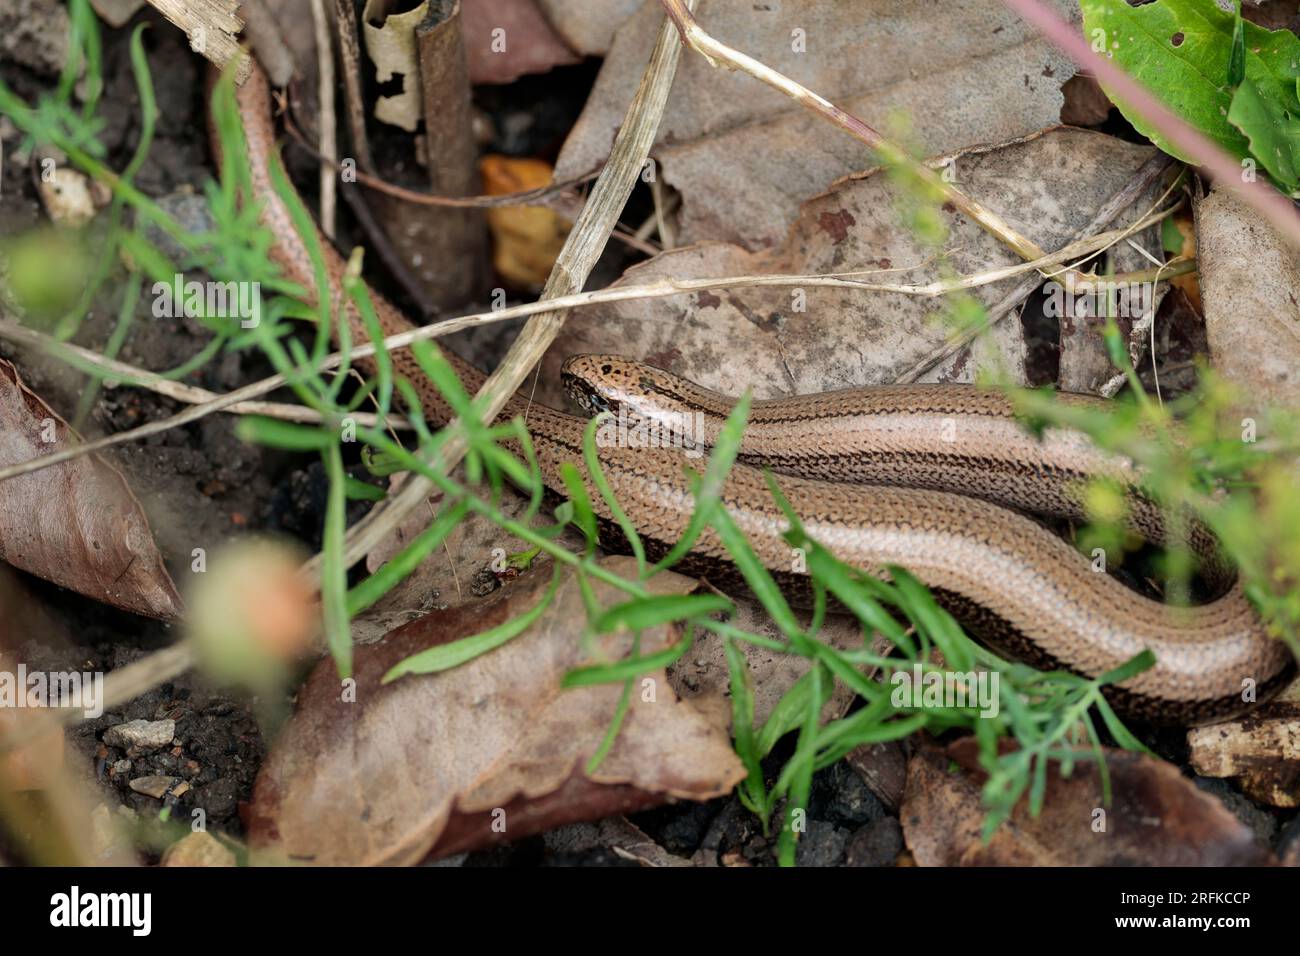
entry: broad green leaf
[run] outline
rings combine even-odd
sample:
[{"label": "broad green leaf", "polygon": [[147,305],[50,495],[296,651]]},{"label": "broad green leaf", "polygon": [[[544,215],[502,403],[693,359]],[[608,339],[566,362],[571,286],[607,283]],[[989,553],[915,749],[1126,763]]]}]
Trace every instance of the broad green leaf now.
[{"label": "broad green leaf", "polygon": [[[1224,11],[1211,0],[1163,0],[1132,8],[1126,0],[1081,0],[1085,38],[1183,119],[1235,157],[1244,158],[1252,155],[1249,138],[1228,120],[1234,92],[1232,84],[1234,40],[1239,21],[1235,11]],[[1261,97],[1283,112],[1300,111],[1296,91],[1300,70],[1300,39],[1287,31],[1268,31],[1244,21],[1242,50],[1245,80],[1253,84]],[[1106,90],[1135,128],[1164,151],[1185,161],[1191,161],[1148,121],[1134,111],[1111,89]],[[1267,170],[1272,168],[1261,157],[1257,157]]]},{"label": "broad green leaf", "polygon": [[1228,115],[1229,122],[1240,130],[1248,139],[1252,154],[1277,183],[1293,193],[1300,184],[1300,120],[1277,100],[1265,94],[1253,80],[1246,78],[1233,95]]}]

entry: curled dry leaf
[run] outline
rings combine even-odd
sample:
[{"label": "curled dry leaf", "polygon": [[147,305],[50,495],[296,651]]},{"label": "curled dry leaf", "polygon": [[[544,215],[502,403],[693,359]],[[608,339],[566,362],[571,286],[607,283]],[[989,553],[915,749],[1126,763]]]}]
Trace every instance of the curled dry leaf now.
[{"label": "curled dry leaf", "polygon": [[525,75],[546,72],[556,66],[577,63],[580,58],[565,43],[533,0],[462,0],[466,53],[471,82],[478,84],[508,84]]},{"label": "curled dry leaf", "polygon": [[973,769],[950,769],[954,759],[964,768],[977,766],[974,739],[967,737],[942,750],[923,750],[912,757],[900,816],[906,843],[918,864],[925,866],[979,865],[1202,866],[1261,865],[1271,862],[1271,854],[1256,844],[1253,833],[1216,798],[1201,791],[1172,765],[1135,752],[1105,750],[1113,795],[1110,806],[1104,806],[1100,776],[1094,762],[1078,761],[1070,778],[1060,778],[1056,762],[1049,768],[1043,812],[1032,818],[1025,798],[986,845],[980,836],[985,814],[981,801],[982,774]]},{"label": "curled dry leaf", "polygon": [[[25,571],[95,599],[138,614],[163,619],[178,618],[182,609],[182,601],[165,567],[142,508],[119,471],[98,455],[83,455],[42,470],[0,482],[0,559]],[[67,447],[81,440],[71,427],[25,385],[13,365],[0,359],[0,467],[24,462]]]},{"label": "curled dry leaf", "polygon": [[[1030,27],[996,0],[944,5],[940,16],[931,0],[856,0],[852,3],[790,0],[775,5],[701,0],[695,14],[701,26],[715,37],[792,78],[880,130],[897,111],[909,115],[924,152],[939,153],[1020,136],[1058,122],[1062,102],[1061,87],[1074,68]],[[684,54],[652,155],[661,163],[663,180],[682,192],[682,242],[717,239],[760,247],[780,242],[803,200],[873,161],[864,145],[751,76],[711,67],[701,55]],[[660,3],[650,1],[619,29],[593,92],[557,163],[557,178],[588,172],[605,159],[664,15]],[[1079,17],[1076,0],[1047,0],[1067,17]]]},{"label": "curled dry leaf", "polygon": [[[610,351],[642,359],[726,394],[737,395],[750,386],[758,398],[894,382],[945,349],[950,328],[937,318],[942,300],[810,285],[803,287],[740,287],[668,298],[607,304],[573,313],[545,358],[541,401],[559,402],[559,366],[569,354]],[[877,284],[926,284],[938,275],[930,253],[901,222],[896,189],[880,170],[872,170],[842,181],[805,204],[783,245],[752,253],[736,245],[705,243],[666,252],[629,270],[621,281],[630,284],[665,278],[868,271],[860,280]],[[1088,131],[1059,127],[1011,143],[959,153],[950,164],[961,187],[1047,251],[1071,242],[1106,202],[1126,185],[1154,150]],[[981,371],[1004,371],[1012,381],[1024,384],[1024,344],[1018,324],[1013,316],[996,325],[979,350],[963,350],[935,366],[922,380],[971,381]],[[956,211],[944,211],[953,269],[963,275],[1013,265],[1018,261],[1008,249]],[[993,305],[1023,280],[1014,277],[973,291],[978,300]],[[1116,228],[1138,219],[1160,195],[1156,185],[1115,220]],[[1137,238],[1157,250],[1154,234]]]},{"label": "curled dry leaf", "polygon": [[1300,256],[1270,227],[1230,194],[1217,187],[1197,204],[1197,235],[1201,288],[1209,346],[1215,369],[1257,404],[1300,407]]},{"label": "curled dry leaf", "polygon": [[1188,734],[1189,757],[1192,768],[1201,775],[1216,778],[1237,777],[1244,791],[1255,800],[1277,807],[1292,808],[1300,806],[1300,680],[1273,700],[1240,719],[1189,729]]},{"label": "curled dry leaf", "polygon": [[[379,683],[389,668],[417,651],[490,629],[537,606],[549,587],[549,571],[540,568],[503,589],[489,602],[433,613],[356,652],[354,696],[341,687],[332,661],[322,661],[300,691],[297,709],[261,770],[254,792],[248,837],[252,847],[296,861],[323,864],[415,864],[427,856],[453,853],[497,839],[513,840],[566,823],[630,811],[675,798],[706,799],[726,793],[745,775],[723,729],[673,694],[662,672],[646,675],[653,684],[638,684],[618,739],[594,775],[585,774],[586,763],[603,739],[622,692],[621,684],[561,690],[561,678],[573,667],[587,661],[582,632],[587,617],[577,583],[567,576],[543,615],[521,637],[449,671]],[[652,653],[681,637],[673,627],[644,632],[641,653]],[[688,593],[696,582],[664,573],[650,582],[655,593]],[[625,636],[597,641],[592,653],[623,654],[631,643]],[[624,599],[612,587],[595,583],[596,600],[606,607]],[[635,570],[629,559],[615,558],[604,565],[622,575]]]}]

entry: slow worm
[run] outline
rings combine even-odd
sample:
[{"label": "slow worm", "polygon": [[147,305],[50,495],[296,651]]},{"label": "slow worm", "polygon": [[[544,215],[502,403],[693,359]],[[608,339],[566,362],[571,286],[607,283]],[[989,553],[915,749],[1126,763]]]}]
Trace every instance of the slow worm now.
[{"label": "slow worm", "polygon": [[[1030,443],[997,414],[988,415],[988,395],[954,386],[935,392],[909,387],[883,391],[890,427],[927,444],[923,454],[868,455],[830,470],[841,478],[860,468],[897,484],[874,487],[788,475],[779,480],[810,534],[848,564],[874,571],[891,564],[908,567],[976,636],[1034,666],[1097,677],[1146,649],[1154,651],[1157,665],[1109,691],[1113,703],[1125,714],[1164,723],[1192,723],[1234,714],[1269,696],[1289,679],[1295,664],[1282,642],[1273,639],[1238,584],[1211,604],[1175,609],[1143,597],[1106,574],[1094,573],[1081,554],[1030,518],[993,502],[1069,515],[1063,480],[1046,480],[1053,471],[1073,477],[1091,453],[1065,435],[1042,445]],[[601,447],[600,460],[618,500],[653,554],[665,551],[685,531],[693,506],[682,448]],[[268,82],[257,68],[237,94],[252,174],[252,197],[276,240],[269,254],[311,297],[319,294],[310,254],[270,181],[270,168],[278,160]],[[724,485],[722,500],[760,558],[783,585],[806,588],[806,578],[792,571],[793,553],[781,536],[786,524],[758,468],[737,463]],[[560,464],[581,461],[583,419],[515,397],[502,414],[526,419],[546,487],[561,495]],[[835,413],[834,398],[810,396],[762,409],[816,410],[812,422],[763,423],[750,434],[748,452],[766,447],[782,427],[790,427],[788,447],[815,449],[818,428],[851,434],[864,419]],[[701,537],[682,569],[728,586],[738,578],[717,535],[710,528]],[[414,384],[431,424],[449,422],[452,411],[406,349],[392,354],[394,371]],[[319,235],[332,300],[343,301],[344,259]],[[393,303],[371,290],[378,320],[387,335],[412,327]],[[449,353],[447,357],[471,394],[485,381],[480,372]],[[353,341],[368,341],[368,331],[352,308],[347,309]],[[935,430],[946,428],[950,418],[962,441],[931,443]],[[591,496],[605,531],[614,525],[594,487]],[[785,470],[803,470],[807,455],[797,455]],[[1091,458],[1088,469],[1120,467]],[[968,493],[935,490],[955,484]],[[810,463],[804,474],[826,476]]]}]

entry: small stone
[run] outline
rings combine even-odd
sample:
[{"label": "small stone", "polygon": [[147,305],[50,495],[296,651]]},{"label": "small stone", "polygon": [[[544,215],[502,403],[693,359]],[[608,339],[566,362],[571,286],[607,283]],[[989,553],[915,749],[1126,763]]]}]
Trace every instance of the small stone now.
[{"label": "small stone", "polygon": [[161,860],[161,865],[165,867],[233,867],[237,865],[236,855],[231,850],[206,831],[194,831],[168,847]]},{"label": "small stone", "polygon": [[897,819],[892,817],[883,817],[873,821],[854,832],[850,838],[847,850],[846,865],[857,867],[887,866],[892,865],[903,847],[902,830]]},{"label": "small stone", "polygon": [[173,785],[177,782],[178,778],[159,775],[151,775],[130,780],[129,785],[133,791],[158,799],[162,798]]},{"label": "small stone", "polygon": [[171,744],[175,734],[175,722],[169,719],[156,721],[138,719],[111,727],[104,734],[104,743],[129,751],[144,752],[160,749]]},{"label": "small stone", "polygon": [[822,814],[838,825],[851,830],[873,821],[884,815],[884,809],[881,803],[856,771],[843,761],[823,771],[821,780],[828,785],[829,792],[825,797],[825,806]]},{"label": "small stone", "polygon": [[121,759],[113,762],[112,769],[114,774],[121,775],[130,772],[133,763],[127,759]]},{"label": "small stone", "polygon": [[796,851],[796,864],[800,867],[828,867],[835,866],[842,862],[848,837],[848,832],[826,821],[812,820],[807,823],[807,831],[800,837]]}]

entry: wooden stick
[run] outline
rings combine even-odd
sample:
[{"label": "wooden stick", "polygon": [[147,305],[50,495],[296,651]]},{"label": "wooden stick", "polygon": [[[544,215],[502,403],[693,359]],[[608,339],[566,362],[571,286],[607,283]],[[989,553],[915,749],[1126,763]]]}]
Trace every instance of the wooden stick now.
[{"label": "wooden stick", "polygon": [[244,20],[236,14],[240,6],[239,0],[148,0],[166,19],[186,33],[192,49],[223,70],[231,60],[236,60],[235,82],[242,85],[251,72],[251,62],[236,38],[244,26]]}]

